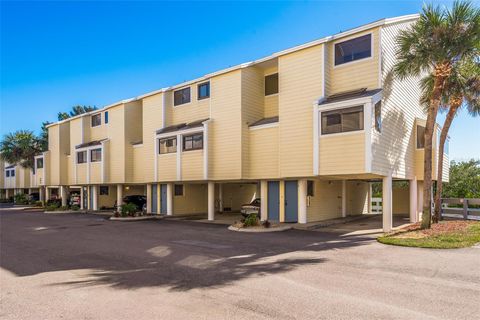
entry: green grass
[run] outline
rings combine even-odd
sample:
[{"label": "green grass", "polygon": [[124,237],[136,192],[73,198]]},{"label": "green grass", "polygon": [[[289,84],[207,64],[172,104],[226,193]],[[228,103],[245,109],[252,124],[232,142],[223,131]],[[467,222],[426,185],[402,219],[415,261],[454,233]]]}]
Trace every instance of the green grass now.
[{"label": "green grass", "polygon": [[385,235],[378,238],[377,239],[380,243],[392,245],[411,247],[427,248],[444,249],[461,248],[473,246],[477,243],[480,243],[480,221],[479,223],[475,223],[469,226],[466,230],[447,233],[442,233],[421,238],[402,238],[397,236],[400,234]]}]

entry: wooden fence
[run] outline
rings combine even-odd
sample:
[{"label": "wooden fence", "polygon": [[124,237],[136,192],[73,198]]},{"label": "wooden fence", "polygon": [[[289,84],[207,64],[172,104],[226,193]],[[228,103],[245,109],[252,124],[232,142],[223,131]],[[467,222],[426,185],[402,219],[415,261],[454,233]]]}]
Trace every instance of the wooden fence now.
[{"label": "wooden fence", "polygon": [[[441,212],[442,217],[447,217],[460,218],[474,220],[480,220],[480,199],[476,198],[475,199],[469,198],[447,198],[440,200],[442,201]],[[470,207],[474,205],[476,207]]]}]

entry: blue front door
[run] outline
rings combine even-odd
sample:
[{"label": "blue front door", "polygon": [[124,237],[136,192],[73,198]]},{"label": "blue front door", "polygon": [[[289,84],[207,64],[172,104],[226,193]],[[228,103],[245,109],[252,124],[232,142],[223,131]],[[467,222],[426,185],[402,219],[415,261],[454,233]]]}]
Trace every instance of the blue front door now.
[{"label": "blue front door", "polygon": [[267,206],[268,212],[268,220],[278,221],[279,219],[279,182],[277,181],[269,181],[268,184],[268,202]]},{"label": "blue front door", "polygon": [[152,213],[157,213],[157,190],[158,188],[156,184],[153,184],[152,187],[151,198],[152,196],[151,203],[151,209]]},{"label": "blue front door", "polygon": [[162,214],[166,214],[167,212],[167,185],[165,184],[161,184],[160,188],[161,196],[161,212]]},{"label": "blue front door", "polygon": [[285,222],[297,222],[298,218],[298,190],[297,181],[285,181]]}]

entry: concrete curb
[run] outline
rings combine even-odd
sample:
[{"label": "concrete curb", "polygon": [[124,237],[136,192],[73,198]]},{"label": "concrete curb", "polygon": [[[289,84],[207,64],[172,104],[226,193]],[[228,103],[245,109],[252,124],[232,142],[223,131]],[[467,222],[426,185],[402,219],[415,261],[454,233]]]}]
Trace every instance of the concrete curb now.
[{"label": "concrete curb", "polygon": [[150,216],[129,217],[115,217],[113,216],[108,219],[112,221],[131,222],[135,221],[152,220],[157,220],[162,219],[162,217]]},{"label": "concrete curb", "polygon": [[276,232],[280,232],[292,229],[292,227],[290,226],[282,226],[259,229],[261,228],[238,228],[233,226],[229,226],[227,230],[239,232],[254,233],[265,233]]},{"label": "concrete curb", "polygon": [[44,213],[49,214],[57,214],[74,213],[83,213],[81,214],[87,213],[86,211],[78,210],[63,210],[61,211],[44,211]]}]

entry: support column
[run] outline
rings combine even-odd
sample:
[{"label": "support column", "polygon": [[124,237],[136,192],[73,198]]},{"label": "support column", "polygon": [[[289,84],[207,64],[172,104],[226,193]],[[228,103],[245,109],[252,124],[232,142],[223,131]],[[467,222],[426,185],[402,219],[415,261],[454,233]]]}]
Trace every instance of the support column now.
[{"label": "support column", "polygon": [[208,182],[208,219],[209,221],[213,221],[215,216],[215,183],[213,182]]},{"label": "support column", "polygon": [[307,223],[307,180],[305,179],[300,179],[302,180],[298,180],[298,222],[301,223]]},{"label": "support column", "polygon": [[85,210],[84,203],[84,188],[82,185],[80,188],[80,208],[81,210]]},{"label": "support column", "polygon": [[423,210],[423,187],[423,181],[417,181],[417,201],[418,199],[417,206],[417,213],[418,221],[420,221],[422,220]]},{"label": "support column", "polygon": [[409,194],[410,210],[409,214],[410,218],[410,222],[413,223],[418,222],[417,207],[417,201],[418,203],[417,196],[417,180],[415,176],[414,179],[410,180],[409,183]]},{"label": "support column", "polygon": [[218,199],[218,204],[219,208],[218,210],[221,214],[223,211],[223,185],[224,184],[220,183],[218,185],[218,192],[219,190]]},{"label": "support column", "polygon": [[5,189],[6,199],[9,199],[10,195],[9,189]]},{"label": "support column", "polygon": [[45,197],[46,197],[45,201],[49,202],[47,201],[50,200],[51,195],[51,191],[50,188],[46,187],[45,188]]},{"label": "support column", "polygon": [[117,212],[119,212],[121,211],[121,207],[123,203],[123,185],[118,184],[117,187],[117,202],[116,200],[117,206]]},{"label": "support column", "polygon": [[63,186],[60,186],[60,194],[62,206],[67,206],[67,187]]},{"label": "support column", "polygon": [[174,184],[172,183],[168,183],[167,186],[167,216],[172,216],[173,214],[173,192]]},{"label": "support column", "polygon": [[372,184],[370,181],[368,184],[368,211],[367,211],[370,215],[372,212]]},{"label": "support column", "polygon": [[265,179],[260,182],[260,199],[261,203],[260,212],[260,220],[263,221],[268,220],[268,183]]},{"label": "support column", "polygon": [[157,198],[157,212],[155,213],[160,214],[161,214],[161,184],[157,184],[157,192],[154,196],[158,197]]},{"label": "support column", "polygon": [[383,219],[383,232],[390,232],[392,229],[392,176],[390,172],[389,175],[383,178],[382,189],[382,193],[383,215],[382,213]]},{"label": "support column", "polygon": [[153,198],[152,189],[152,184],[147,184],[147,200],[146,207],[147,213],[152,213],[152,202]]},{"label": "support column", "polygon": [[93,211],[97,211],[98,209],[98,186],[94,185],[93,187],[92,185],[92,191],[91,189],[92,195],[92,199]]},{"label": "support column", "polygon": [[344,219],[347,215],[347,191],[346,180],[343,180],[342,183],[342,216]]},{"label": "support column", "polygon": [[91,186],[86,186],[87,190],[87,207],[86,209],[88,210],[92,210],[91,203]]}]

